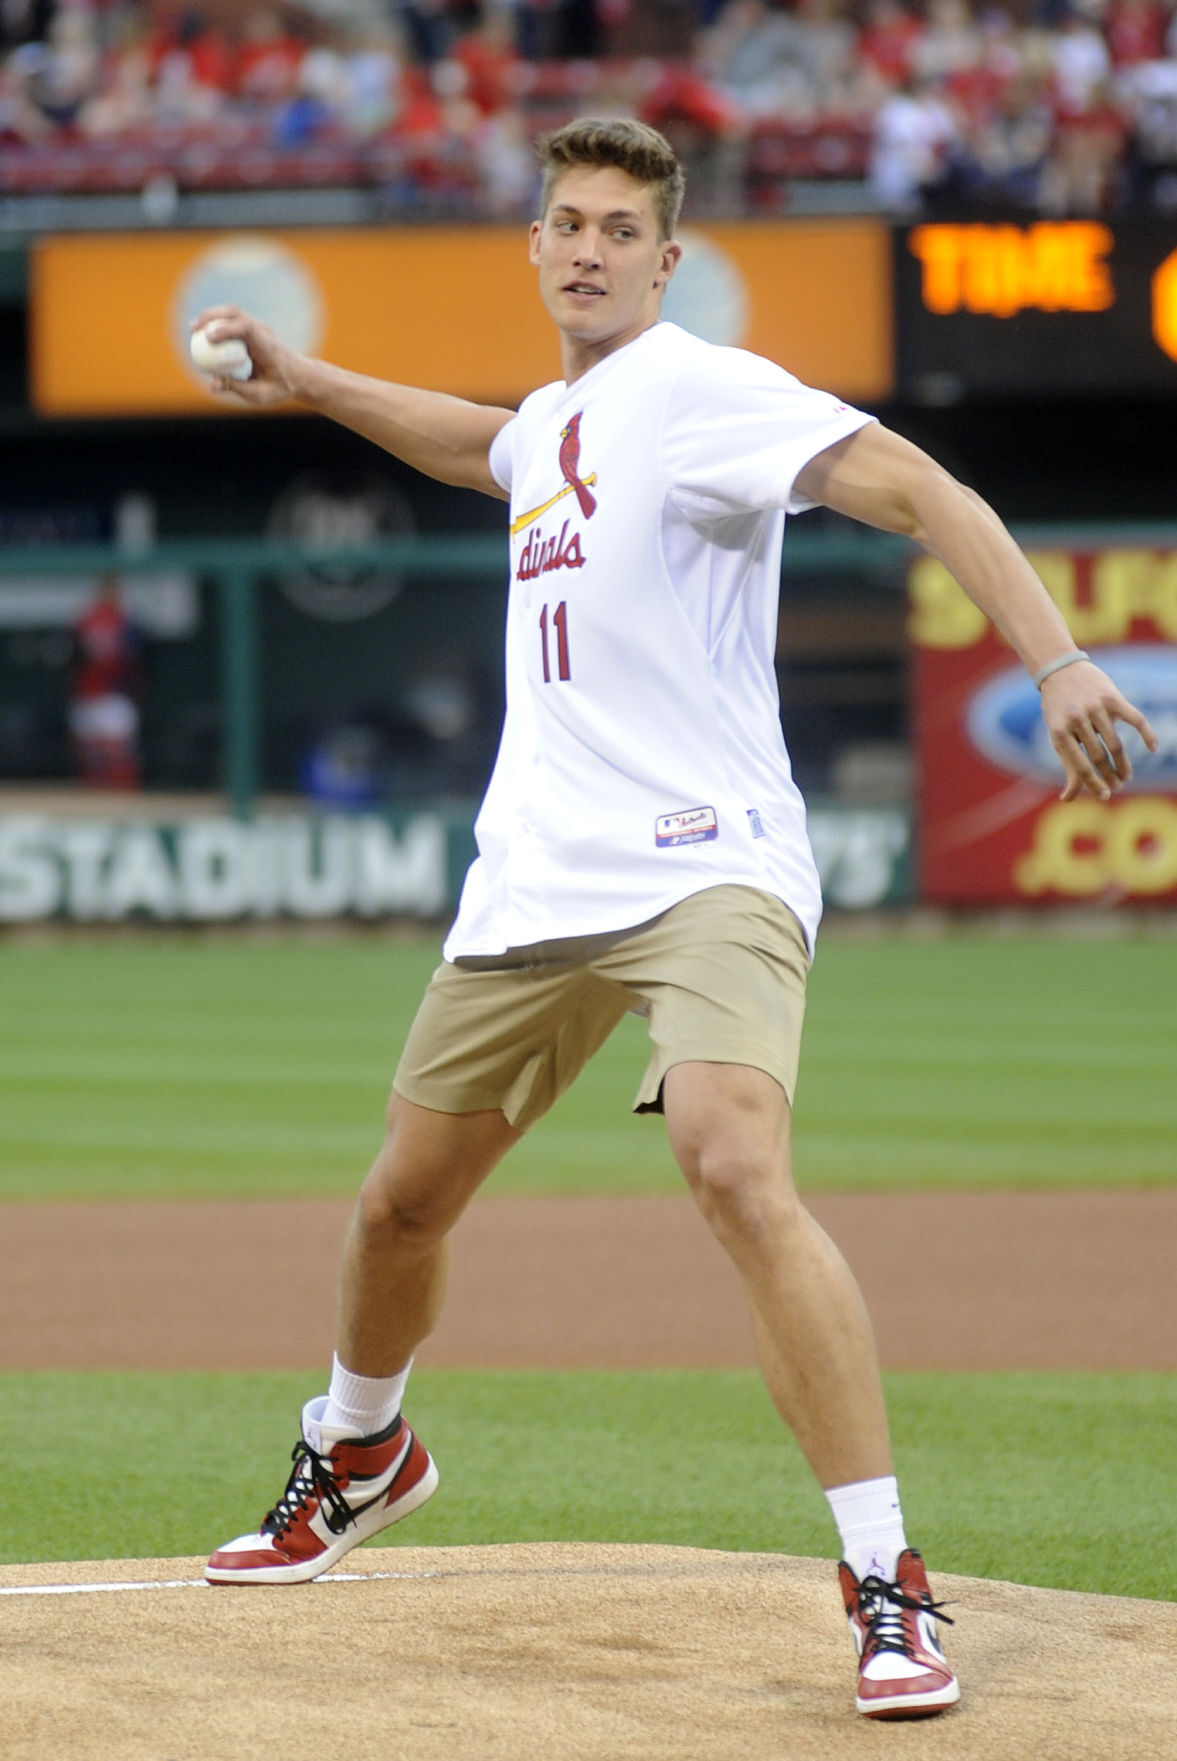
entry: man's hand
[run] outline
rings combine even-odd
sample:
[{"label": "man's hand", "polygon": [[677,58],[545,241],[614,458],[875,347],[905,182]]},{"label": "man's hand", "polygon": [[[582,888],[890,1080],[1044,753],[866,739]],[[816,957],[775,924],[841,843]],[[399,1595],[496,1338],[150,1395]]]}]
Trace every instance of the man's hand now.
[{"label": "man's hand", "polygon": [[1064,765],[1067,780],[1059,798],[1067,802],[1086,792],[1105,802],[1132,777],[1132,766],[1114,723],[1121,720],[1138,730],[1149,750],[1156,752],[1160,741],[1144,715],[1125,699],[1109,677],[1092,662],[1077,662],[1050,675],[1041,687],[1043,716],[1053,744]]},{"label": "man's hand", "polygon": [[235,338],[245,342],[253,364],[251,377],[243,381],[221,375],[209,376],[211,388],[215,395],[259,408],[272,407],[298,397],[298,389],[305,358],[285,344],[265,325],[237,305],[226,304],[209,307],[202,311],[190,326],[192,330],[208,328],[211,341],[222,341]]}]

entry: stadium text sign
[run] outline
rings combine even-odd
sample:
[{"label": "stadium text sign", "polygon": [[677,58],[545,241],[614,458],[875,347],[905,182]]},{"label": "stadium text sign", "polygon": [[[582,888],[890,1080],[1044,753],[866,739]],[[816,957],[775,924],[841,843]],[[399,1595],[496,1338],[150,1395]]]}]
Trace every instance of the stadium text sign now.
[{"label": "stadium text sign", "polygon": [[1102,311],[1114,304],[1115,292],[1108,260],[1115,238],[1108,226],[1093,222],[1041,222],[1031,226],[970,224],[931,224],[916,228],[909,237],[909,248],[922,265],[922,301],[930,313],[945,314],[963,310],[1006,318],[1031,307],[1044,311]]},{"label": "stadium text sign", "polygon": [[115,922],[138,916],[159,921],[219,921],[274,918],[325,919],[350,914],[368,918],[392,914],[432,917],[444,912],[450,898],[447,823],[441,816],[423,813],[408,819],[399,831],[378,816],[312,818],[293,815],[243,823],[227,818],[198,818],[174,824],[44,816],[0,817],[0,921],[15,922],[61,917],[78,921]]},{"label": "stadium text sign", "polygon": [[895,234],[894,258],[898,379],[903,390],[921,401],[946,403],[972,393],[1024,396],[1045,392],[1160,392],[1177,390],[1177,223],[1153,221],[1110,225],[1089,219],[1017,223],[924,224]]},{"label": "stadium text sign", "polygon": [[1177,901],[1177,550],[1120,549],[1030,553],[1032,561],[1066,616],[1077,639],[1147,716],[1160,737],[1160,750],[1151,755],[1133,730],[1121,730],[1136,772],[1129,788],[1107,805],[1087,798],[1065,803],[1058,799],[1063,772],[1045,729],[1038,692],[1006,644],[936,559],[923,558],[912,567],[910,583],[920,822],[919,895],[946,904],[1010,903],[1020,901]]},{"label": "stadium text sign", "polygon": [[[159,824],[146,819],[0,814],[0,925],[55,919],[93,924],[128,921],[209,923],[252,920],[408,917],[435,919],[453,912],[475,847],[473,828],[477,804],[472,801],[443,811],[353,816],[273,815],[248,823],[210,816]],[[810,813],[810,830],[828,904],[835,908],[858,910],[903,903],[909,895],[910,820],[905,807],[817,804]]]}]

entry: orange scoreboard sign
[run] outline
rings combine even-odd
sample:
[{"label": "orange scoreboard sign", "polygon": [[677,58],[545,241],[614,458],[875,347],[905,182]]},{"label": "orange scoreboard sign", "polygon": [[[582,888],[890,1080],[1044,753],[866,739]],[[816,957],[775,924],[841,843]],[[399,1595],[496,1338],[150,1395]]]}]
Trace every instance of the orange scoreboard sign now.
[{"label": "orange scoreboard sign", "polygon": [[924,403],[946,403],[971,393],[1016,395],[1117,392],[1177,393],[1177,221],[1115,226],[1088,220],[1043,220],[1025,223],[934,223],[896,231],[895,248],[898,374],[901,391]]},{"label": "orange scoreboard sign", "polygon": [[1090,797],[1061,802],[1062,768],[1048,738],[1035,686],[1008,646],[936,559],[924,556],[912,566],[909,583],[918,787],[919,895],[930,902],[953,905],[1044,902],[1177,902],[1177,531],[1172,549],[1031,550],[1031,559],[1080,643],[1145,713],[1160,737],[1160,751],[1151,755],[1133,730],[1121,729],[1136,772],[1131,784],[1106,805]]},{"label": "orange scoreboard sign", "polygon": [[[559,341],[540,304],[535,271],[528,261],[526,227],[440,227],[45,237],[32,254],[32,403],[46,417],[223,413],[187,360],[188,321],[207,304],[232,301],[253,310],[291,343],[363,373],[507,405],[560,375]],[[683,230],[684,258],[668,295],[665,315],[713,341],[736,344],[773,358],[805,380],[857,401],[884,400],[894,389],[889,228],[874,220],[803,220],[794,222],[718,223]]]}]

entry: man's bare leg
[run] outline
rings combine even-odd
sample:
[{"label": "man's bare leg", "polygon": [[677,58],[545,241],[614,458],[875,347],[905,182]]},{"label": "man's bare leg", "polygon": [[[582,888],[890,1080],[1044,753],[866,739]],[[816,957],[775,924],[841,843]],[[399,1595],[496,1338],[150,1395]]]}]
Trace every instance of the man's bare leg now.
[{"label": "man's bare leg", "polygon": [[702,1212],[737,1268],[752,1315],[763,1370],[772,1398],[825,1489],[878,1478],[892,1473],[889,1436],[872,1328],[856,1280],[838,1249],[801,1205],[793,1180],[790,1147],[791,1112],[782,1088],[766,1074],[746,1066],[693,1062],[674,1066],[665,1079],[663,1101],[671,1145]]},{"label": "man's bare leg", "polygon": [[400,1372],[436,1323],[444,1294],[448,1257],[447,1236],[476,1190],[522,1133],[510,1125],[500,1110],[451,1115],[422,1107],[394,1094],[389,1108],[387,1136],[361,1190],[345,1242],[340,1276],[337,1357],[354,1374],[375,1379]]},{"label": "man's bare leg", "polygon": [[302,1415],[302,1438],[285,1492],[254,1533],[239,1536],[214,1552],[205,1568],[208,1581],[224,1584],[306,1582],[324,1573],[354,1547],[421,1507],[438,1485],[437,1469],[423,1444],[399,1416],[399,1386],[414,1351],[436,1321],[445,1285],[445,1238],[479,1184],[519,1135],[498,1110],[449,1116],[394,1097],[389,1112],[389,1133],[362,1189],[345,1246],[341,1279],[338,1352],[329,1393],[307,1402]]}]

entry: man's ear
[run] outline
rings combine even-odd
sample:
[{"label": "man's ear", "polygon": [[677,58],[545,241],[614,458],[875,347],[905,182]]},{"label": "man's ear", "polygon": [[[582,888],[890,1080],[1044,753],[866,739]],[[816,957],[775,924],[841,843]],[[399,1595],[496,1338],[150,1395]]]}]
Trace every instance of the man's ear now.
[{"label": "man's ear", "polygon": [[529,261],[534,265],[538,266],[540,262],[540,245],[542,234],[542,222],[537,220],[532,222],[529,234]]},{"label": "man's ear", "polygon": [[682,246],[675,240],[669,240],[661,249],[661,259],[659,269],[655,276],[654,286],[664,288],[670,281],[682,257]]}]

